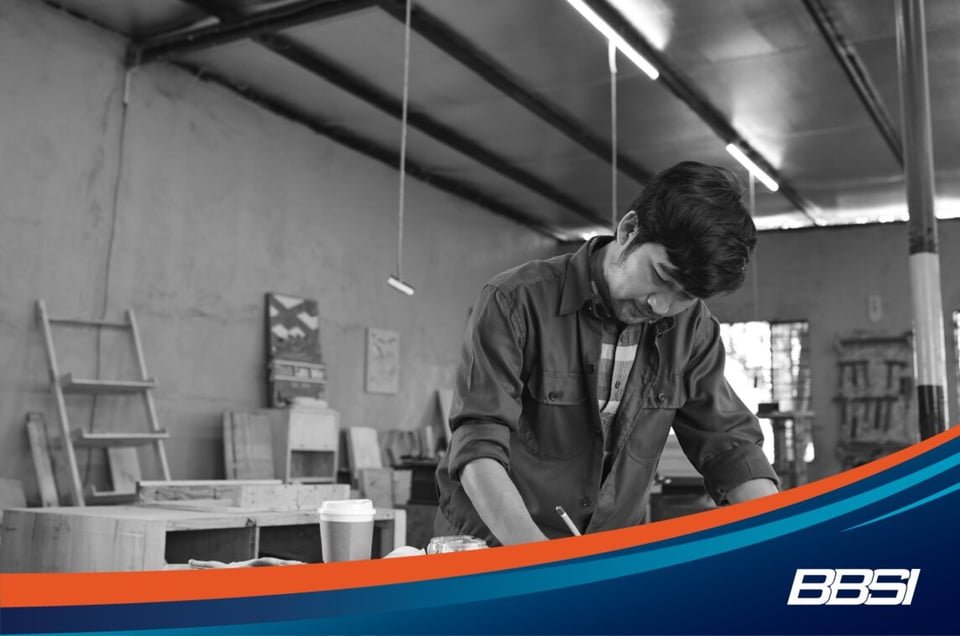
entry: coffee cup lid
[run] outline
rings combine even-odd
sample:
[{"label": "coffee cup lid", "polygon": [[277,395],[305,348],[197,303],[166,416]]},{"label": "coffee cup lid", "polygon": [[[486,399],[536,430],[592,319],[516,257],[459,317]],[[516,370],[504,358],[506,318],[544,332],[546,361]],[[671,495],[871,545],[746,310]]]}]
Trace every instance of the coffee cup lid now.
[{"label": "coffee cup lid", "polygon": [[368,516],[373,515],[375,511],[372,500],[368,499],[351,499],[347,500],[333,500],[323,501],[318,509],[318,512],[325,515],[338,516]]}]

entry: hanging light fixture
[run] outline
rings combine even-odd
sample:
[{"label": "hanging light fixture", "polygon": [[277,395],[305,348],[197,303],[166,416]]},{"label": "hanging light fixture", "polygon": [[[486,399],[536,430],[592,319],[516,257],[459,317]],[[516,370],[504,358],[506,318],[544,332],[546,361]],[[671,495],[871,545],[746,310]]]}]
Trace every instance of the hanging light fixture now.
[{"label": "hanging light fixture", "polygon": [[402,249],[405,194],[405,171],[407,136],[407,126],[409,91],[410,40],[411,24],[412,0],[406,0],[405,7],[404,54],[403,89],[402,94],[401,141],[399,167],[398,225],[397,242],[397,258],[396,275],[388,276],[388,285],[405,295],[412,296],[415,292],[414,287],[405,282],[402,277]]},{"label": "hanging light fixture", "polygon": [[779,189],[779,184],[755,163],[734,143],[729,143],[726,147],[727,152],[730,154],[755,177],[765,185],[770,191],[775,192]]},{"label": "hanging light fixture", "polygon": [[660,71],[622,38],[616,31],[582,0],[567,0],[567,2],[618,49],[651,79],[657,79]]}]

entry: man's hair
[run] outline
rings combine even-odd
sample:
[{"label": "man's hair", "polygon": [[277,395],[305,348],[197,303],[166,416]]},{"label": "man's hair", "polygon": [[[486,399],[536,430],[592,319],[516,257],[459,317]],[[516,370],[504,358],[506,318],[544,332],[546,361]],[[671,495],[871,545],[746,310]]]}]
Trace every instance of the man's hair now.
[{"label": "man's hair", "polygon": [[626,248],[625,254],[646,242],[662,244],[674,269],[670,273],[685,291],[699,298],[707,298],[719,293],[733,291],[743,284],[746,266],[757,239],[754,222],[742,203],[742,187],[734,174],[725,168],[689,161],[676,164],[653,177],[633,201],[630,208],[637,216],[637,234]]}]

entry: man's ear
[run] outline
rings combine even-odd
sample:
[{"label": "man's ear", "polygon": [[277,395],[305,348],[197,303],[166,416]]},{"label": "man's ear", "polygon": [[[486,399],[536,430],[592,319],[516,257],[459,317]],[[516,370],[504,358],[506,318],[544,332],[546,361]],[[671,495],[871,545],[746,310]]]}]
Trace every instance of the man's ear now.
[{"label": "man's ear", "polygon": [[637,232],[638,228],[638,224],[636,212],[631,210],[622,218],[617,227],[617,240],[620,245],[627,245]]}]

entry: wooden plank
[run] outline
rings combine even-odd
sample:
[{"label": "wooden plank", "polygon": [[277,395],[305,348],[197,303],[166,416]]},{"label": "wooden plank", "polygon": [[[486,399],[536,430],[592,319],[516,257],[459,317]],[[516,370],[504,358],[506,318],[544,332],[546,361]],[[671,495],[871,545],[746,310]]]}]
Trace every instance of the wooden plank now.
[{"label": "wooden plank", "polygon": [[138,500],[143,503],[180,502],[202,501],[208,506],[224,505],[251,508],[285,510],[305,509],[315,511],[323,501],[349,498],[349,484],[283,484],[278,480],[236,482],[212,480],[212,481],[178,482],[139,482],[138,487]]},{"label": "wooden plank", "polygon": [[39,491],[42,506],[46,507],[59,505],[59,500],[46,431],[45,420],[43,414],[38,412],[29,412],[27,416],[26,427],[34,465],[37,477]]},{"label": "wooden plank", "polygon": [[283,484],[276,486],[242,486],[236,501],[237,506],[257,508],[267,507],[277,509],[303,509],[316,511],[323,501],[349,499],[350,484]]},{"label": "wooden plank", "polygon": [[86,505],[130,504],[135,502],[135,491],[99,491],[94,488],[90,488],[85,494]]},{"label": "wooden plank", "polygon": [[12,509],[7,511],[0,536],[0,572],[80,572],[161,569],[163,565],[163,526],[145,519],[114,518],[72,514],[73,507],[62,512],[50,513],[53,509],[38,509],[39,515],[32,509]]},{"label": "wooden plank", "polygon": [[232,472],[236,479],[256,479],[273,478],[277,475],[274,461],[272,439],[272,424],[270,414],[266,412],[233,412],[231,418],[234,466]]},{"label": "wooden plank", "polygon": [[404,434],[407,440],[409,447],[409,451],[407,454],[411,457],[418,458],[423,457],[423,453],[420,442],[420,434],[415,430],[405,430]]},{"label": "wooden plank", "polygon": [[142,478],[137,447],[125,447],[107,448],[108,463],[113,491],[119,493],[135,493],[137,484]]},{"label": "wooden plank", "polygon": [[140,481],[137,486],[137,500],[146,503],[152,502],[202,499],[219,500],[225,500],[233,503],[238,500],[240,487],[245,485],[258,486],[278,485],[283,483],[279,480],[250,480],[246,481],[220,480],[174,481],[169,482],[161,481]]},{"label": "wooden plank", "polygon": [[403,446],[401,438],[401,431],[394,429],[390,429],[379,432],[378,437],[382,457],[386,459],[387,466],[395,467],[400,466],[403,462]]},{"label": "wooden plank", "polygon": [[94,433],[75,428],[71,433],[74,446],[87,448],[94,447],[105,448],[125,446],[141,446],[161,441],[170,437],[169,433],[163,430],[157,432],[143,433],[114,432]]},{"label": "wooden plank", "polygon": [[411,469],[394,469],[392,474],[393,484],[393,500],[394,506],[405,506],[408,502],[410,498],[412,475]]},{"label": "wooden plank", "polygon": [[372,499],[375,508],[389,508],[393,506],[393,468],[361,468],[358,472],[358,487],[361,498]]},{"label": "wooden plank", "polygon": [[22,482],[14,479],[0,478],[0,522],[3,518],[5,509],[22,507],[26,506],[26,499]]},{"label": "wooden plank", "polygon": [[346,437],[346,445],[350,472],[354,482],[359,476],[359,470],[367,468],[383,468],[376,428],[354,426],[343,429]]},{"label": "wooden plank", "polygon": [[450,417],[452,405],[453,393],[453,389],[439,389],[437,393],[441,414],[441,418],[446,445],[449,449],[451,435],[450,422]]},{"label": "wooden plank", "polygon": [[417,429],[418,439],[418,444],[422,457],[436,459],[436,436],[433,427],[428,425]]},{"label": "wooden plank", "polygon": [[153,378],[148,378],[144,380],[104,380],[73,377],[73,373],[68,373],[61,377],[61,384],[65,393],[100,394],[140,393],[146,390],[156,388],[158,382]]},{"label": "wooden plank", "polygon": [[224,411],[222,415],[223,445],[225,478],[230,479],[236,479],[236,461],[234,453],[234,446],[232,416],[231,411]]}]

